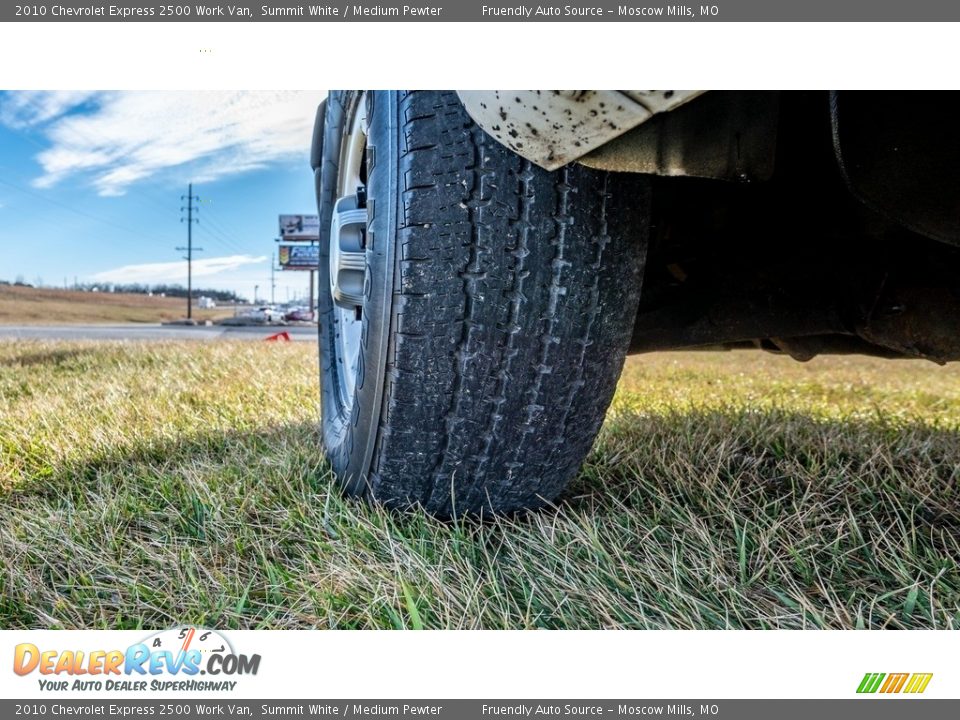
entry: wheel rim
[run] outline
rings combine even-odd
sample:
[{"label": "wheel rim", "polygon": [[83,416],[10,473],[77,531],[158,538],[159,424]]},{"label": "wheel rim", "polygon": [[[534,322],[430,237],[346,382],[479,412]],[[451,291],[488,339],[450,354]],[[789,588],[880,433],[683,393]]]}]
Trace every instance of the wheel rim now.
[{"label": "wheel rim", "polygon": [[333,209],[329,239],[329,282],[336,328],[336,355],[338,383],[342,402],[348,408],[352,403],[358,378],[362,337],[362,323],[366,276],[366,227],[367,223],[365,166],[367,138],[366,98],[362,96],[357,100],[342,147],[337,182],[337,200]]}]

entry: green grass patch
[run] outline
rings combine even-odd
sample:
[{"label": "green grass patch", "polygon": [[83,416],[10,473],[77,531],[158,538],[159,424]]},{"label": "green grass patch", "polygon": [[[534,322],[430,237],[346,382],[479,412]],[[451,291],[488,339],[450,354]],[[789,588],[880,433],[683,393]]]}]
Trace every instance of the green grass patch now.
[{"label": "green grass patch", "polygon": [[316,350],[307,344],[169,343],[0,343],[0,628],[159,628],[182,622],[232,628],[959,628],[960,620],[960,366],[825,357],[806,364],[749,352],[665,354],[630,359],[602,435],[581,474],[555,508],[525,516],[441,523],[420,513],[393,513],[345,499],[336,490],[319,452]]}]

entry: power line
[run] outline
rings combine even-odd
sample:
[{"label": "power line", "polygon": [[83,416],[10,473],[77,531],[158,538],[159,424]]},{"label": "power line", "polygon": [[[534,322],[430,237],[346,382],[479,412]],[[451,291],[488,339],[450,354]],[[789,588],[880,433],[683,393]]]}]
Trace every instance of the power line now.
[{"label": "power line", "polygon": [[130,228],[110,220],[73,207],[67,204],[44,195],[40,193],[34,192],[6,180],[0,178],[0,184],[4,185],[27,195],[59,207],[73,213],[101,223],[134,235],[140,238],[147,237],[158,242],[162,242],[159,238],[144,235],[142,231]]},{"label": "power line", "polygon": [[205,214],[202,226],[207,233],[212,237],[216,238],[223,245],[233,251],[242,254],[246,252],[233,238],[230,234],[221,229],[211,218],[209,214]]},{"label": "power line", "polygon": [[240,246],[237,238],[241,237],[242,233],[236,231],[226,219],[215,212],[211,213],[212,208],[205,206],[206,215],[205,213],[206,222],[225,239],[228,243],[236,248],[238,252],[245,253],[249,251]]},{"label": "power line", "polygon": [[208,217],[212,211],[216,223],[229,235],[235,237],[239,237],[243,234],[233,226],[232,221],[228,219],[229,215],[221,215],[213,206],[213,202],[211,199],[206,209]]},{"label": "power line", "polygon": [[220,227],[207,215],[205,218],[207,227],[211,232],[219,237],[223,242],[227,246],[236,252],[243,253],[247,252],[237,243],[232,234],[224,230]]},{"label": "power line", "polygon": [[211,240],[217,243],[227,251],[234,253],[243,253],[243,251],[235,245],[228,238],[217,232],[211,227],[207,217],[204,223],[198,225],[199,230],[204,233]]}]

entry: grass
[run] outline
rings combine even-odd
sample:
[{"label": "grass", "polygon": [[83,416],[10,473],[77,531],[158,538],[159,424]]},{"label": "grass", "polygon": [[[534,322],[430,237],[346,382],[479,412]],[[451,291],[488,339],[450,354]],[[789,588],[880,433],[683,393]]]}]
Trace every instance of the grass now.
[{"label": "grass", "polygon": [[[183,298],[165,297],[117,293],[96,293],[46,288],[34,288],[0,284],[0,325],[40,324],[45,325],[135,323],[156,323],[185,318],[186,302]],[[199,320],[212,320],[232,315],[232,310],[221,308],[204,310],[194,307],[193,316]]]},{"label": "grass", "polygon": [[419,513],[390,513],[341,498],[318,454],[315,349],[298,344],[84,344],[32,342],[0,345],[0,628],[158,628],[181,622],[231,628],[960,628],[960,366],[825,357],[806,364],[754,352],[667,354],[630,359],[597,446],[568,494],[550,511],[509,519],[440,523]]}]

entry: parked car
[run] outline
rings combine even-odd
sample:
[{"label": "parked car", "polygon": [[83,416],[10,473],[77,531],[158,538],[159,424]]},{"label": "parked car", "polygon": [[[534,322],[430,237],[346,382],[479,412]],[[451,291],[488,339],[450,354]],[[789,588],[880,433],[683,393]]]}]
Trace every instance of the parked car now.
[{"label": "parked car", "polygon": [[291,308],[284,315],[285,321],[302,322],[311,322],[316,319],[314,312],[307,306]]},{"label": "parked car", "polygon": [[603,421],[627,353],[695,347],[755,347],[807,360],[820,353],[854,353],[944,361],[960,359],[960,147],[954,136],[954,93],[892,92],[470,91],[332,91],[318,112],[312,154],[320,219],[319,322],[324,450],[346,490],[397,507],[416,505],[440,516],[528,509],[554,500],[577,472]]},{"label": "parked car", "polygon": [[273,306],[260,306],[246,313],[247,317],[254,320],[267,323],[275,323],[283,321],[283,313],[274,307]]}]

